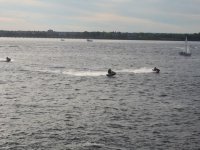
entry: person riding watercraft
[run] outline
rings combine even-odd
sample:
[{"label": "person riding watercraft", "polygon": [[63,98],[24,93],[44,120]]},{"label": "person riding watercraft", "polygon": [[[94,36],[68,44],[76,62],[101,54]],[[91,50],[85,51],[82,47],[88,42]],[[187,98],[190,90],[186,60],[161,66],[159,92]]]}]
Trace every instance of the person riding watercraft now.
[{"label": "person riding watercraft", "polygon": [[107,76],[112,76],[116,75],[116,72],[115,72],[110,69],[108,69],[108,73]]},{"label": "person riding watercraft", "polygon": [[159,71],[161,70],[155,67],[152,69],[152,70],[157,73],[161,72]]},{"label": "person riding watercraft", "polygon": [[12,60],[8,57],[6,57],[6,62],[10,62]]}]

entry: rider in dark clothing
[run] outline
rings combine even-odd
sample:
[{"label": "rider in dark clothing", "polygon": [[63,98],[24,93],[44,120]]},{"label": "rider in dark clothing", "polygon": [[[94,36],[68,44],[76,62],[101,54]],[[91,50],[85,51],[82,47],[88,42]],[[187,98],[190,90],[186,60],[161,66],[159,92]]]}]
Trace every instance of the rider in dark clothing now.
[{"label": "rider in dark clothing", "polygon": [[154,67],[153,71],[156,71],[157,69],[158,68]]},{"label": "rider in dark clothing", "polygon": [[116,75],[116,72],[115,72],[110,69],[108,69],[108,73],[107,76],[112,76]]},{"label": "rider in dark clothing", "polygon": [[154,67],[153,71],[156,71],[154,72],[159,73],[160,71],[160,69],[159,69],[155,67]]},{"label": "rider in dark clothing", "polygon": [[111,74],[112,72],[112,70],[110,69],[108,69],[108,74]]},{"label": "rider in dark clothing", "polygon": [[6,57],[6,62],[10,62],[12,60],[8,57]]}]

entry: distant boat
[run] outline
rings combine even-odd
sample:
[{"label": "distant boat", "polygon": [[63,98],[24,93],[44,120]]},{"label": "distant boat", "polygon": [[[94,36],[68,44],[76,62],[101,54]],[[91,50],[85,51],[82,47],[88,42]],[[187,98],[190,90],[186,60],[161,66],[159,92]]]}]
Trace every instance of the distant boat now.
[{"label": "distant boat", "polygon": [[91,39],[87,39],[87,42],[93,42],[93,40]]},{"label": "distant boat", "polygon": [[178,53],[181,55],[184,56],[191,56],[191,54],[188,44],[187,38],[186,36],[185,43],[185,47],[184,51]]}]

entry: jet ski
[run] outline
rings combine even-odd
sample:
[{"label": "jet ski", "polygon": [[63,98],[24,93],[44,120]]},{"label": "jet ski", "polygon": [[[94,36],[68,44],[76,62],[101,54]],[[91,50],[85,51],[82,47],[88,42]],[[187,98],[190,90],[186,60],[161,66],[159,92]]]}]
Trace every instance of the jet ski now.
[{"label": "jet ski", "polygon": [[106,76],[111,77],[117,74],[114,72],[111,73],[106,74],[108,75]]},{"label": "jet ski", "polygon": [[155,66],[152,70],[153,72],[158,73],[160,72],[160,69],[156,68]]},{"label": "jet ski", "polygon": [[116,72],[115,72],[110,69],[109,68],[107,76],[110,77],[114,76],[115,74],[116,76]]},{"label": "jet ski", "polygon": [[6,57],[6,62],[10,62],[12,60],[8,57]]}]

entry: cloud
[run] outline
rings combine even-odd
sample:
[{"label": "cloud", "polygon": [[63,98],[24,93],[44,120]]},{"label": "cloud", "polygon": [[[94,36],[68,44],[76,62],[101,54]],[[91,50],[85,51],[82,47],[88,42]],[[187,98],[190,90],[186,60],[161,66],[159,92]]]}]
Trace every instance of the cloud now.
[{"label": "cloud", "polygon": [[1,5],[2,4],[17,5],[22,5],[37,6],[41,6],[41,5],[45,6],[47,4],[42,2],[43,1],[37,0],[0,0]]},{"label": "cloud", "polygon": [[[46,30],[50,28],[54,28],[54,30],[73,31],[77,30],[81,31],[85,30],[92,31],[90,30],[96,31],[100,30],[107,31],[111,31],[116,30],[124,32],[199,32],[200,17],[199,0],[190,0],[190,2],[183,0],[173,0],[173,2],[168,0],[144,0],[140,1],[128,0],[0,0],[0,19],[1,23],[0,25],[1,29],[9,29],[9,27],[20,29],[25,29],[29,30],[33,29],[42,30]],[[10,25],[12,23],[15,25]]]},{"label": "cloud", "polygon": [[0,17],[0,22],[2,23],[15,22],[17,20],[13,18],[1,17]]},{"label": "cloud", "polygon": [[[184,30],[175,25],[167,24],[154,21],[153,21],[149,19],[145,19],[134,17],[130,17],[119,15],[114,14],[110,13],[95,13],[97,14],[93,14],[86,16],[80,16],[74,19],[85,23],[82,23],[82,28],[83,28],[88,31],[96,31],[95,28],[101,31],[105,31],[105,28],[107,28],[107,31],[118,31],[127,32],[125,31],[132,32],[136,32],[135,29],[140,32],[145,30],[145,32],[156,32],[156,30],[159,26],[160,29],[159,32],[170,31],[170,30],[182,32],[180,31]],[[86,27],[87,24],[91,25],[88,27]]]}]

